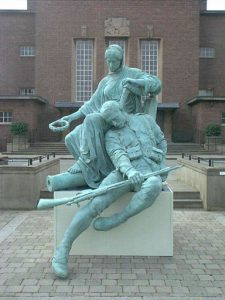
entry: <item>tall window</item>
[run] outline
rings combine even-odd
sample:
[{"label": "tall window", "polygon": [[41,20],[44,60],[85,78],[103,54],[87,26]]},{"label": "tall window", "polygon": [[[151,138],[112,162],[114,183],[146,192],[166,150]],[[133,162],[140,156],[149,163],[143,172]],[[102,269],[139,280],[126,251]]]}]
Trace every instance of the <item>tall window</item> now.
[{"label": "tall window", "polygon": [[107,46],[114,44],[116,44],[120,46],[123,50],[124,54],[124,65],[126,61],[126,40],[124,39],[110,39],[109,41],[108,39],[108,44]]},{"label": "tall window", "polygon": [[215,56],[215,49],[213,48],[203,47],[201,48],[200,49],[200,58],[214,58]]},{"label": "tall window", "polygon": [[20,56],[35,56],[35,47],[31,46],[22,46],[24,47],[20,47]]},{"label": "tall window", "polygon": [[141,69],[147,73],[149,73],[152,75],[158,75],[158,48],[159,48],[157,40],[142,40],[140,41],[141,59]]},{"label": "tall window", "polygon": [[2,111],[0,111],[0,124],[4,124],[11,123],[12,121],[12,112]]},{"label": "tall window", "polygon": [[76,101],[86,101],[91,97],[93,85],[93,40],[89,39],[79,39],[77,40],[76,41],[76,72],[75,70],[76,78]]}]

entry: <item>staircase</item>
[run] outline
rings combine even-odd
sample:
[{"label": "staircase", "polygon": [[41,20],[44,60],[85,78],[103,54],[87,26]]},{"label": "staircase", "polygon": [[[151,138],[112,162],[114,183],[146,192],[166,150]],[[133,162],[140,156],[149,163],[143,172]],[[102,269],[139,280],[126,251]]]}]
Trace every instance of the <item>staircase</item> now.
[{"label": "staircase", "polygon": [[168,180],[167,183],[168,183],[168,187],[173,191],[174,197],[174,208],[180,208],[197,209],[201,209],[203,208],[203,204],[201,199],[200,198],[200,192],[196,189],[178,180]]},{"label": "staircase", "polygon": [[70,154],[65,145],[64,142],[38,142],[33,144],[32,145],[32,146],[27,149],[23,150],[18,150],[20,151],[12,152],[15,154],[28,155],[45,155],[53,152],[57,155],[70,155]]},{"label": "staircase", "polygon": [[[55,152],[58,155],[68,155],[70,154],[65,145],[64,142],[36,142],[29,148],[25,150],[20,150],[13,153],[16,154],[23,154],[27,155],[31,154],[46,154]],[[167,154],[170,155],[181,155],[182,153],[191,154],[206,154],[210,153],[206,150],[201,145],[193,143],[168,143],[168,149]]]},{"label": "staircase", "polygon": [[209,153],[208,151],[204,149],[202,145],[195,143],[168,143],[168,149],[167,154],[179,155],[183,153],[190,154],[205,154]]}]

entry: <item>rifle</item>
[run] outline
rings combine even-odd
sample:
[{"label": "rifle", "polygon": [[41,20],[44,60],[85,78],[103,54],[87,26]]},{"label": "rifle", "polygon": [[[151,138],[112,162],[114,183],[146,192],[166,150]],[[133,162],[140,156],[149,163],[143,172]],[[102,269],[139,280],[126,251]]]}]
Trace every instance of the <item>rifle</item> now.
[{"label": "rifle", "polygon": [[[53,207],[66,204],[66,205],[77,204],[79,207],[79,203],[81,202],[101,195],[107,193],[107,192],[118,188],[127,186],[131,184],[131,182],[128,178],[128,180],[122,181],[117,183],[102,187],[92,190],[93,189],[86,190],[72,197],[69,197],[52,200],[53,199],[40,199],[38,203],[37,208],[41,210],[42,209],[53,208]],[[177,169],[182,167],[182,165],[175,165],[177,166],[163,168],[163,169],[144,175],[145,180],[150,177],[160,175]]]}]

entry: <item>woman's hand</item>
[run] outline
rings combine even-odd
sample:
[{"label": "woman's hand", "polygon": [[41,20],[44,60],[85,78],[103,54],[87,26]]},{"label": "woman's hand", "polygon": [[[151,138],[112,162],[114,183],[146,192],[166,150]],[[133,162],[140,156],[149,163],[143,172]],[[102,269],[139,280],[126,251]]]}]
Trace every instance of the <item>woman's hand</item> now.
[{"label": "woman's hand", "polygon": [[72,122],[71,117],[71,115],[67,115],[69,116],[65,116],[58,120],[59,121],[63,121],[64,120],[70,123]]},{"label": "woman's hand", "polygon": [[123,86],[128,85],[132,85],[136,84],[137,86],[137,82],[136,81],[138,80],[130,78],[126,78],[122,80],[122,84]]}]

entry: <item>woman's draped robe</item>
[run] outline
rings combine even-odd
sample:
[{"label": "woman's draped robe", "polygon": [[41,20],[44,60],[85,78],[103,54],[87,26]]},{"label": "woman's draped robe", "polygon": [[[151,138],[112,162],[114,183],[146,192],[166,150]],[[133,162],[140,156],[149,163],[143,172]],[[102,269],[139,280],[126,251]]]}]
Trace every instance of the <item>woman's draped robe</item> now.
[{"label": "woman's draped robe", "polygon": [[[85,103],[79,110],[85,117],[84,122],[67,135],[66,140],[66,145],[75,159],[79,159],[78,162],[88,186],[96,188],[107,175],[114,169],[110,159],[107,154],[105,147],[104,136],[109,127],[99,113],[101,108],[104,103],[111,100],[120,101],[123,90],[123,79],[129,78],[136,79],[141,79],[145,82],[143,87],[133,86],[123,106],[125,111],[130,114],[139,113],[148,113],[155,119],[156,117],[157,105],[155,97],[161,90],[161,81],[155,76],[150,75],[135,68],[130,68],[125,66],[119,71],[114,73],[110,73],[104,78],[100,82],[95,92],[92,96],[90,100]],[[142,96],[146,96],[150,94],[150,98],[142,101]]]}]

